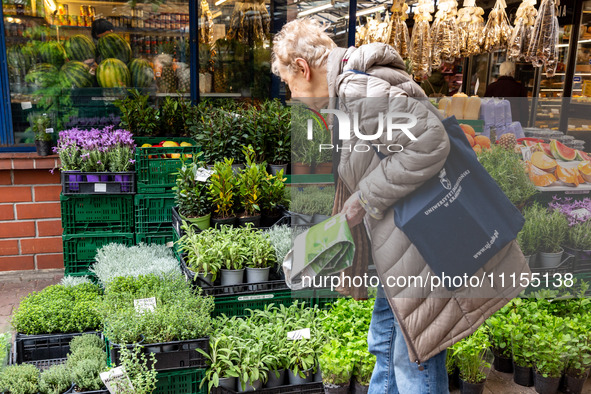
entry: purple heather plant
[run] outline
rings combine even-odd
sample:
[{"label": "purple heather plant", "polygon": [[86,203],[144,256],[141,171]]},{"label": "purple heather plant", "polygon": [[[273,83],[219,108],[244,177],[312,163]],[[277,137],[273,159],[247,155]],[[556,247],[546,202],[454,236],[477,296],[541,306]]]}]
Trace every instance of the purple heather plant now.
[{"label": "purple heather plant", "polygon": [[573,200],[573,198],[568,197],[560,198],[555,195],[552,199],[553,200],[549,205],[550,210],[556,210],[563,214],[568,220],[569,226],[573,226],[579,223],[585,223],[591,219],[591,198],[586,198],[582,200]]}]

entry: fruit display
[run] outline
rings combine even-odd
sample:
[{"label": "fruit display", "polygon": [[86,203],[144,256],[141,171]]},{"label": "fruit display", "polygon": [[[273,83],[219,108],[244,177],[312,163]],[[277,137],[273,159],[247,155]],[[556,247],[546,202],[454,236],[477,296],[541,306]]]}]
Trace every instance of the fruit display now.
[{"label": "fruit display", "polygon": [[528,57],[534,67],[538,67],[545,66],[546,76],[551,78],[555,73],[558,62],[558,51],[557,47],[559,35],[559,25],[556,13],[556,2],[553,0],[542,0],[534,26],[532,37],[528,50]]},{"label": "fruit display", "polygon": [[117,59],[126,64],[130,61],[131,57],[131,48],[128,42],[122,37],[115,33],[111,33],[102,37],[98,40],[98,44],[97,49],[101,60],[112,58]]},{"label": "fruit display", "polygon": [[99,65],[96,71],[96,75],[99,86],[106,88],[120,88],[129,86],[131,82],[131,76],[129,70],[125,64],[125,63],[118,59],[113,58],[109,58],[102,61]]},{"label": "fruit display", "polygon": [[576,150],[568,147],[556,140],[551,140],[550,145],[549,143],[551,153],[554,158],[565,161],[572,161],[576,159],[577,154]]},{"label": "fruit display", "polygon": [[244,45],[253,46],[257,45],[269,40],[270,36],[270,16],[265,5],[263,0],[257,0],[250,2],[236,2],[231,18],[230,25],[227,33],[226,38],[230,40],[236,40]]},{"label": "fruit display", "polygon": [[510,133],[506,133],[501,136],[498,141],[499,146],[505,149],[510,151],[514,151],[517,144],[517,140],[514,134]]},{"label": "fruit display", "polygon": [[95,76],[91,75],[89,66],[79,61],[71,61],[64,64],[61,68],[59,74],[60,81],[64,87],[78,88],[93,87],[95,80]]},{"label": "fruit display", "polygon": [[428,0],[420,0],[416,8],[414,17],[415,23],[413,30],[411,42],[411,53],[412,71],[416,80],[426,79],[431,73],[431,58],[432,44],[429,23],[432,19],[431,15],[434,11],[434,6],[432,2]]},{"label": "fruit display", "polygon": [[40,63],[32,67],[30,71],[26,74],[25,80],[33,86],[39,89],[42,88],[46,88],[52,86],[56,84],[58,80],[58,71],[57,67],[51,64],[45,63]]},{"label": "fruit display", "polygon": [[158,92],[163,93],[172,93],[176,91],[178,82],[176,73],[173,67],[173,60],[171,56],[167,54],[163,54],[157,56],[155,60],[155,72]]},{"label": "fruit display", "polygon": [[198,36],[199,44],[203,44],[212,45],[214,41],[213,36],[213,19],[209,4],[207,0],[201,0],[200,5],[198,9],[201,23],[199,23],[199,32]]},{"label": "fruit display", "polygon": [[407,24],[406,24],[408,5],[402,0],[395,0],[391,8],[392,13],[390,21],[390,36],[387,43],[394,47],[403,59],[410,58],[410,38]]},{"label": "fruit display", "polygon": [[475,153],[480,153],[485,150],[491,150],[491,142],[489,138],[485,136],[480,135],[476,135],[476,133],[473,127],[469,125],[465,124],[460,124],[461,128],[465,134],[467,139]]},{"label": "fruit display", "polygon": [[505,0],[497,0],[493,8],[490,13],[485,27],[481,45],[485,52],[491,52],[506,48],[512,32],[511,26],[505,10],[507,6]]},{"label": "fruit display", "polygon": [[147,60],[143,59],[134,59],[128,64],[128,68],[131,74],[131,78],[132,86],[139,88],[146,88],[151,86],[154,84],[155,76],[154,71],[150,64]]},{"label": "fruit display", "polygon": [[508,54],[510,59],[517,61],[529,61],[528,52],[533,32],[533,28],[537,11],[535,8],[536,0],[524,0],[520,5],[517,11],[515,20],[516,20],[514,29],[509,42]]},{"label": "fruit display", "polygon": [[44,43],[40,46],[39,53],[39,58],[42,63],[46,63],[54,65],[55,67],[60,68],[64,63],[66,55],[62,44],[56,41],[50,41]]},{"label": "fruit display", "polygon": [[458,25],[460,44],[460,52],[462,56],[466,56],[477,55],[481,53],[481,49],[480,45],[484,28],[484,18],[481,16],[484,15],[484,11],[481,7],[477,7],[474,0],[464,0],[463,7],[458,12]]},{"label": "fruit display", "polygon": [[96,55],[96,47],[92,39],[85,35],[78,34],[71,37],[65,41],[64,46],[65,51],[67,59],[71,61],[78,61],[83,62],[89,59],[94,59]]},{"label": "fruit display", "polygon": [[444,62],[451,62],[460,57],[460,36],[456,17],[458,4],[456,0],[442,0],[438,2],[438,9],[431,30],[432,49],[431,60],[431,65],[432,69],[438,69],[442,66]]}]

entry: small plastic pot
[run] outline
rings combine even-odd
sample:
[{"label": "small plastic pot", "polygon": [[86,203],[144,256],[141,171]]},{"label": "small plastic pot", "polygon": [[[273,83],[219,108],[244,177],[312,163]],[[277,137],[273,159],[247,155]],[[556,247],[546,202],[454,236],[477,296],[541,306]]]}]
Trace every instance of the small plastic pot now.
[{"label": "small plastic pot", "polygon": [[261,219],[261,215],[257,215],[255,216],[239,217],[237,220],[239,228],[240,227],[246,227],[247,223],[252,223],[253,227],[258,228],[256,227],[260,227]]},{"label": "small plastic pot", "polygon": [[512,358],[508,358],[496,355],[494,355],[494,359],[493,363],[495,370],[500,372],[507,373],[513,373],[513,365]]},{"label": "small plastic pot", "polygon": [[246,267],[246,283],[256,283],[265,282],[269,280],[270,267],[262,268],[254,268]]},{"label": "small plastic pot", "polygon": [[532,367],[525,367],[514,364],[514,368],[513,381],[517,384],[526,387],[530,387],[534,385],[534,375]]},{"label": "small plastic pot", "polygon": [[342,385],[336,385],[325,383],[323,385],[325,394],[349,394],[351,385],[350,381]]},{"label": "small plastic pot", "polygon": [[222,225],[227,225],[234,226],[236,222],[236,217],[232,217],[224,219],[215,218],[211,218],[211,226],[212,226],[219,229]]},{"label": "small plastic pot", "polygon": [[308,383],[312,383],[314,375],[312,373],[312,369],[308,370],[303,372],[306,377],[302,378],[299,374],[293,374],[295,373],[291,370],[287,370],[288,377],[288,381],[290,385],[300,385]]},{"label": "small plastic pot", "polygon": [[221,269],[221,285],[226,286],[242,284],[244,277],[244,269],[235,270]]},{"label": "small plastic pot", "polygon": [[[286,372],[285,369],[283,369],[276,371],[270,371],[268,374],[268,380],[266,384],[267,389],[268,388],[272,388],[277,387],[284,385]],[[279,376],[276,375],[277,372]]]},{"label": "small plastic pot", "polygon": [[246,392],[257,391],[261,389],[263,385],[261,380],[260,379],[253,382],[248,381],[245,385],[245,388],[243,390],[241,382],[238,382],[238,392]]},{"label": "small plastic pot", "polygon": [[568,375],[565,375],[563,380],[564,384],[564,392],[572,394],[578,394],[582,393],[583,387],[589,375],[589,370],[584,375],[580,377],[576,377]]},{"label": "small plastic pot", "polygon": [[222,387],[228,390],[235,391],[236,391],[237,385],[237,378],[233,377],[228,377],[230,378],[220,378],[219,381],[219,386],[217,387]]},{"label": "small plastic pot", "polygon": [[464,380],[460,379],[460,390],[462,394],[482,394],[484,390],[485,382],[487,381],[485,381],[478,383],[473,383],[465,382]]},{"label": "small plastic pot", "polygon": [[353,394],[367,394],[369,389],[369,386],[366,386],[361,384],[357,381],[356,380],[352,386],[351,385],[352,393]]},{"label": "small plastic pot", "polygon": [[561,378],[557,377],[554,378],[550,377],[546,378],[536,372],[534,375],[534,384],[536,392],[540,394],[554,394],[558,393],[558,390]]}]

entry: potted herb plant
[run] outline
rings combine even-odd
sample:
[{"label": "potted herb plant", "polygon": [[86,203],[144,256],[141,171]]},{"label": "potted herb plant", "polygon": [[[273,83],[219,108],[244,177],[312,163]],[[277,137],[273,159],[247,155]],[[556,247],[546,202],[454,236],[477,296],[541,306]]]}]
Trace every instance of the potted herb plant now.
[{"label": "potted herb plant", "polygon": [[249,250],[246,263],[246,273],[247,283],[258,283],[268,281],[271,266],[276,263],[275,255],[275,251],[271,243],[267,234],[260,231],[243,231],[246,242],[245,249]]},{"label": "potted herb plant", "polygon": [[537,254],[541,247],[540,242],[541,242],[538,225],[535,218],[538,213],[539,207],[534,207],[532,208],[526,208],[523,210],[523,214],[525,221],[523,226],[517,237],[517,241],[530,266],[534,266],[537,258]]},{"label": "potted herb plant", "polygon": [[267,361],[267,366],[269,370],[267,380],[265,384],[265,388],[272,388],[285,385],[286,376],[286,370],[288,367],[288,356],[286,348],[287,344],[287,340],[285,336],[278,336],[267,341],[268,350],[268,354],[272,354],[276,357]]},{"label": "potted herb plant", "polygon": [[284,105],[277,99],[267,101],[263,104],[261,109],[264,114],[265,132],[265,138],[267,141],[265,145],[265,157],[268,162],[271,175],[278,175],[281,170],[283,170],[283,174],[287,174],[287,164],[291,158],[291,112],[290,107]]},{"label": "potted herb plant", "polygon": [[197,349],[201,354],[205,356],[208,361],[208,368],[205,375],[206,379],[202,380],[200,388],[207,382],[209,392],[214,387],[222,387],[232,391],[237,390],[237,379],[239,375],[237,366],[238,360],[238,353],[228,337],[222,336],[210,338],[210,350],[208,354],[201,349]]},{"label": "potted herb plant", "polygon": [[533,357],[534,368],[535,372],[534,377],[534,383],[536,391],[541,394],[552,394],[558,392],[559,383],[565,367],[565,351],[566,343],[563,332],[563,328],[564,320],[559,317],[547,314],[543,324],[537,325],[533,331],[532,340],[535,350]]},{"label": "potted herb plant", "polygon": [[39,389],[41,393],[65,393],[73,387],[70,371],[66,364],[57,364],[41,372],[39,379]]},{"label": "potted herb plant", "polygon": [[314,141],[317,147],[314,151],[314,174],[331,174],[332,170],[333,150],[324,148],[320,149],[320,145],[321,146],[325,147],[332,144],[331,137],[329,130],[324,129],[319,133],[318,131],[314,136]]},{"label": "potted herb plant", "polygon": [[219,257],[219,251],[217,248],[221,246],[218,240],[218,231],[210,228],[200,232],[196,232],[194,227],[183,224],[183,228],[186,233],[177,241],[180,246],[180,250],[185,253],[183,260],[189,270],[197,274],[197,276],[206,285],[212,285],[215,281],[222,266],[222,261]]},{"label": "potted herb plant", "polygon": [[211,220],[215,227],[223,225],[233,225],[236,220],[235,212],[236,184],[236,178],[232,169],[233,159],[224,159],[224,162],[216,162],[214,166],[214,172],[211,176],[209,190],[213,205],[214,215]]},{"label": "potted herb plant", "polygon": [[19,365],[12,365],[7,367],[0,371],[0,387],[7,393],[37,394],[39,390],[39,371],[36,366],[29,364],[21,364]]},{"label": "potted herb plant", "polygon": [[308,383],[313,381],[313,369],[316,363],[316,353],[312,340],[303,339],[298,340],[289,341],[287,349],[289,357],[288,380],[290,385],[298,385]]},{"label": "potted herb plant", "polygon": [[[587,221],[585,222],[576,222],[569,225],[565,243],[565,251],[569,254],[574,256],[578,266],[579,265],[591,261],[591,221]],[[586,267],[589,264],[585,264]]]},{"label": "potted herb plant", "polygon": [[545,268],[554,268],[560,264],[563,252],[562,244],[563,246],[568,230],[568,221],[560,212],[556,211],[549,212],[545,211],[537,215],[537,225],[539,229],[540,237],[540,267]]},{"label": "potted herb plant", "polygon": [[460,377],[460,389],[463,394],[479,394],[483,392],[488,373],[491,367],[492,355],[488,349],[490,345],[487,334],[483,328],[479,328],[475,333],[459,342],[454,347],[454,355],[459,369]]},{"label": "potted herb plant", "polygon": [[532,331],[532,327],[531,323],[520,319],[519,323],[513,327],[512,336],[513,369],[514,369],[513,379],[516,384],[527,387],[534,385],[533,374],[532,359],[534,354],[534,350],[532,347],[532,341],[531,337]]},{"label": "potted herb plant", "polygon": [[588,316],[575,316],[566,322],[570,334],[566,339],[566,344],[565,349],[568,359],[565,372],[564,385],[565,392],[572,393],[581,393],[585,382],[588,378],[591,366],[591,335],[589,331],[591,321]]},{"label": "potted herb plant", "polygon": [[513,371],[512,353],[511,342],[511,335],[514,328],[505,314],[507,309],[502,309],[494,315],[488,318],[485,322],[488,328],[489,337],[494,357],[494,366],[497,371],[507,373],[512,373]]},{"label": "potted herb plant", "polygon": [[243,344],[243,346],[238,346],[238,362],[237,369],[239,377],[239,383],[238,392],[246,392],[260,390],[263,385],[263,381],[267,381],[268,371],[267,362],[275,357],[274,355],[266,354],[262,351],[264,345],[262,342],[248,341]]},{"label": "potted herb plant", "polygon": [[159,110],[148,103],[149,95],[142,95],[137,89],[130,89],[129,96],[122,100],[115,101],[114,104],[121,112],[121,121],[120,126],[125,129],[130,131],[135,136],[155,136],[159,134]]},{"label": "potted herb plant", "polygon": [[246,167],[240,171],[237,184],[240,198],[241,205],[244,211],[238,218],[238,223],[242,226],[248,223],[253,223],[255,227],[259,227],[261,218],[260,212],[261,186],[264,175],[261,169],[262,166],[255,163],[254,159],[255,153],[251,145],[243,149],[246,160]]},{"label": "potted herb plant", "polygon": [[218,250],[219,250],[218,255],[222,262],[221,277],[221,286],[228,286],[242,284],[244,280],[245,265],[246,261],[246,256],[248,252],[243,243],[237,241],[233,238],[238,234],[230,226],[222,226],[219,232],[220,238]]},{"label": "potted herb plant", "polygon": [[325,393],[330,394],[347,394],[349,392],[354,365],[351,352],[347,346],[333,339],[323,347],[319,359],[320,368],[322,372],[322,378]]},{"label": "potted herb plant", "polygon": [[187,164],[186,159],[181,158],[182,165],[177,174],[176,184],[173,188],[175,195],[175,201],[178,207],[172,208],[177,210],[182,219],[197,226],[200,230],[204,230],[210,227],[211,215],[211,197],[209,191],[210,186],[207,178],[197,179],[199,169],[206,165],[196,160]]},{"label": "potted herb plant", "polygon": [[261,225],[264,227],[269,227],[276,223],[281,218],[284,213],[282,210],[290,203],[286,197],[285,188],[285,184],[286,178],[283,177],[283,170],[281,170],[275,175],[265,174],[260,186],[261,194],[260,204],[261,212]]},{"label": "potted herb plant", "polygon": [[29,115],[29,120],[35,136],[35,144],[38,156],[46,156],[50,155],[52,151],[53,129],[51,126],[51,118],[47,114],[33,113]]},{"label": "potted herb plant", "polygon": [[[311,173],[315,152],[319,145],[312,140],[308,140],[308,120],[312,114],[308,109],[302,106],[292,106],[292,127],[291,172],[295,175],[303,175]],[[312,125],[313,131],[318,131],[320,127],[317,123],[313,121]]]}]

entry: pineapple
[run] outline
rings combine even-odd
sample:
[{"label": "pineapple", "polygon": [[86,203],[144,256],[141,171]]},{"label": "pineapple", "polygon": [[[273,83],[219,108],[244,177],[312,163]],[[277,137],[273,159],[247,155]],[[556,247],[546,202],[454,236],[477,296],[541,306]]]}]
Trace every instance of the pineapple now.
[{"label": "pineapple", "polygon": [[176,68],[176,75],[178,82],[178,91],[183,93],[190,92],[190,70],[189,66],[185,63],[176,63],[177,67]]},{"label": "pineapple", "polygon": [[156,78],[159,93],[172,93],[176,92],[177,88],[177,76],[174,67],[173,58],[168,54],[160,54],[155,59]]},{"label": "pineapple", "polygon": [[513,151],[515,146],[517,143],[515,135],[511,133],[506,133],[501,136],[499,140],[499,145],[503,148],[507,150]]}]

